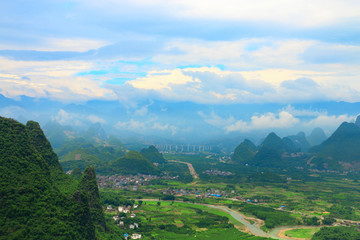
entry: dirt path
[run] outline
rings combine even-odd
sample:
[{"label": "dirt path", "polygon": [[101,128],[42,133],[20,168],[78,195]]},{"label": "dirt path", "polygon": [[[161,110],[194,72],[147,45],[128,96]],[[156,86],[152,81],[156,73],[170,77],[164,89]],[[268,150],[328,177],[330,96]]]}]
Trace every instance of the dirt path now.
[{"label": "dirt path", "polygon": [[191,175],[193,176],[194,180],[199,178],[199,177],[194,168],[192,164],[187,162],[184,162],[176,160],[167,160],[170,162],[174,162],[179,163],[186,164],[188,167]]}]

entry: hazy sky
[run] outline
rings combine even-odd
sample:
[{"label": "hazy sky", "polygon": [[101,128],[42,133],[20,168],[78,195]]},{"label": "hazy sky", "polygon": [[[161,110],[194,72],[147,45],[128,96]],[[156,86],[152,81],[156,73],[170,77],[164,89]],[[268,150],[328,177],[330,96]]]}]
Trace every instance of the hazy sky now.
[{"label": "hazy sky", "polygon": [[[225,0],[219,1],[203,0],[134,0],[130,1],[112,0],[54,0],[12,1],[0,0],[0,93],[8,97],[23,95],[78,102],[96,98],[101,99],[118,100],[133,107],[145,99],[168,101],[188,101],[198,103],[224,104],[239,103],[293,103],[329,100],[355,102],[360,101],[360,0]],[[257,116],[286,120],[291,124],[297,123],[295,115],[283,110],[271,115]],[[240,124],[249,124],[242,128],[251,128],[257,122],[239,123],[235,118],[226,130],[241,128]]]}]

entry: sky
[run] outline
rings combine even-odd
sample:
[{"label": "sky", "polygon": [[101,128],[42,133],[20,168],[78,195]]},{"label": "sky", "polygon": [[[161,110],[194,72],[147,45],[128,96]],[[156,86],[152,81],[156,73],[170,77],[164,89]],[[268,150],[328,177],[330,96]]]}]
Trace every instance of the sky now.
[{"label": "sky", "polygon": [[[215,112],[198,112],[205,122],[221,128],[226,132],[240,131],[245,132],[265,126],[286,128],[298,125],[303,120],[298,117],[301,112],[306,116],[313,115],[302,126],[314,126],[321,123],[335,125],[344,120],[352,121],[357,116],[346,113],[331,115],[328,110],[294,109],[293,104],[330,101],[360,102],[360,1],[356,0],[221,0],[192,1],[188,0],[134,0],[130,1],[112,0],[54,0],[12,1],[0,0],[0,94],[15,99],[20,95],[69,103],[82,103],[94,99],[118,102],[128,108],[131,113],[146,115],[148,106],[156,102],[185,102],[212,105],[261,104],[282,104],[290,107],[261,113],[254,113],[246,118],[235,117],[231,115],[220,116]],[[116,122],[118,127],[132,126],[137,120],[130,118],[124,122]],[[150,124],[163,130],[168,123],[154,123]]]}]

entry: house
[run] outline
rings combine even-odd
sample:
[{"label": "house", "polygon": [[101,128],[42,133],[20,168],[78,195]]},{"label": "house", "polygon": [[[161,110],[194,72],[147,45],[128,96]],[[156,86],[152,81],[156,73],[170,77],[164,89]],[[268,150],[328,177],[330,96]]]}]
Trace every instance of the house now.
[{"label": "house", "polygon": [[119,220],[119,216],[115,215],[117,216],[113,216],[113,220],[115,221]]},{"label": "house", "polygon": [[132,234],[131,238],[134,239],[141,239],[141,234],[135,233],[133,234]]},{"label": "house", "polygon": [[139,224],[137,223],[133,223],[133,224],[137,229],[139,226]]},{"label": "house", "polygon": [[108,205],[107,208],[108,212],[109,211],[113,210],[112,206],[110,205]]},{"label": "house", "polygon": [[137,215],[134,213],[133,213],[129,216],[132,218],[133,218]]},{"label": "house", "polygon": [[135,209],[139,206],[137,204],[134,204],[134,209]]},{"label": "house", "polygon": [[119,205],[118,210],[119,212],[123,212],[124,207],[120,206]]},{"label": "house", "polygon": [[135,229],[135,225],[131,224],[129,226],[130,229]]},{"label": "house", "polygon": [[124,221],[120,221],[119,224],[119,226],[124,226]]}]

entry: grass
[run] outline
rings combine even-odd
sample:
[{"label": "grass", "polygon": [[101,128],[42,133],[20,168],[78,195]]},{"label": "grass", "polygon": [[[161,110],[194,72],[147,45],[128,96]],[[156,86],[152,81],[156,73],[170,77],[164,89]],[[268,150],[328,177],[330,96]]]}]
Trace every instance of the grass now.
[{"label": "grass", "polygon": [[[210,208],[205,206],[179,202],[166,202],[162,201],[159,206],[157,201],[144,201],[142,205],[139,209],[138,217],[141,219],[143,225],[152,225],[152,231],[145,234],[143,239],[210,239],[224,239],[235,240],[239,239],[260,240],[267,238],[258,237],[245,233],[244,233],[233,227],[235,223],[239,228],[243,225],[233,218],[227,213],[220,210]],[[200,226],[199,223],[210,220],[209,225]],[[178,230],[173,230],[170,225],[175,225]],[[225,219],[221,217],[225,217],[229,218],[225,222],[221,222]],[[231,224],[225,223],[229,221]]]},{"label": "grass", "polygon": [[318,231],[320,230],[319,226],[318,228],[311,228],[295,229],[289,230],[285,232],[285,235],[289,237],[298,238],[300,238],[311,239],[314,234]]}]

